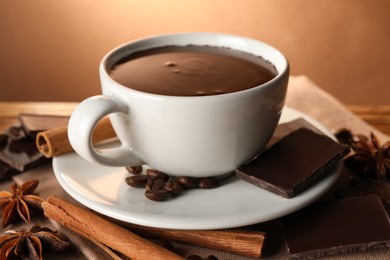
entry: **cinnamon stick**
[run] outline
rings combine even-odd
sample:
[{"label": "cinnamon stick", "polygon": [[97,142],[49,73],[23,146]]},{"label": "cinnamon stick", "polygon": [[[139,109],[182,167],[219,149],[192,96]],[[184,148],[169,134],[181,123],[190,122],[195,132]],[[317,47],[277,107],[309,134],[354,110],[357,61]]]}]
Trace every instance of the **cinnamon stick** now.
[{"label": "cinnamon stick", "polygon": [[[69,142],[67,131],[67,125],[62,127],[56,128],[41,132],[38,133],[36,139],[36,145],[38,149],[45,157],[49,158],[63,154],[68,153],[73,151],[73,149]],[[107,117],[101,120],[97,125],[93,133],[92,142],[95,143],[112,138],[116,136],[111,124]]]},{"label": "cinnamon stick", "polygon": [[55,196],[52,196],[42,203],[42,207],[46,216],[56,221],[77,233],[85,237],[103,244],[108,247],[113,249],[132,259],[184,259],[184,258],[160,246],[155,244],[150,241],[139,236],[130,231],[115,224],[87,210],[74,205],[62,199]]},{"label": "cinnamon stick", "polygon": [[[198,246],[228,252],[239,255],[257,258],[261,257],[265,236],[264,232],[253,231],[241,229],[207,230],[181,230],[165,229],[141,226],[128,223],[124,226],[130,229],[134,233],[144,237],[169,240],[169,241]],[[47,201],[42,204],[46,216],[51,218],[72,229],[73,223],[76,219],[80,222],[77,224],[87,229],[92,225],[99,229],[100,223],[95,219],[100,219],[100,217],[90,212],[76,206],[66,201],[56,197],[50,197]],[[89,239],[96,241],[99,235],[98,233]],[[110,233],[114,232],[101,227],[101,231]],[[89,212],[89,217],[86,217],[85,212]],[[111,242],[113,242],[117,239],[112,237]],[[118,240],[114,243],[119,243]]]},{"label": "cinnamon stick", "polygon": [[265,238],[265,233],[261,232],[241,229],[207,230],[182,230],[164,229],[140,226],[132,224],[128,224],[125,226],[129,228],[134,232],[144,237],[169,240],[169,241],[198,246],[228,252],[235,254],[256,258],[261,258],[262,250]]}]

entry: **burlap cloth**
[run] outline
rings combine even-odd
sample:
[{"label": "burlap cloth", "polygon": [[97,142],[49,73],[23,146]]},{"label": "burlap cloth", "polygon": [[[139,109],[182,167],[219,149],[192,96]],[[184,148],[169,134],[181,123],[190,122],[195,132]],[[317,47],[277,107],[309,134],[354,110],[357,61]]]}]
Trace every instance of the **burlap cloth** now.
[{"label": "burlap cloth", "polygon": [[[388,140],[390,136],[387,136],[365,123],[358,117],[345,108],[339,101],[317,86],[305,76],[298,76],[296,77],[291,77],[286,102],[287,106],[294,108],[307,114],[319,121],[332,131],[344,128],[350,129],[355,133],[367,134],[372,131],[383,141]],[[49,256],[45,256],[44,259],[111,259],[104,251],[94,244],[52,221],[51,221],[40,215],[40,217],[33,217],[30,224],[21,224],[11,225],[5,229],[13,229],[18,230],[22,228],[28,228],[34,224],[39,224],[50,227],[55,230],[66,236],[72,245],[70,249],[60,254]],[[32,170],[13,177],[14,179],[0,183],[0,190],[8,190],[10,185],[14,182],[22,183],[30,179],[38,179],[40,183],[37,190],[42,198],[46,198],[51,195],[57,195],[77,204],[61,187],[56,180],[52,171],[51,162],[47,163]],[[280,218],[269,222],[249,227],[248,228],[256,229],[266,231],[268,236],[268,247],[264,247],[263,259],[289,259],[283,234],[283,230]],[[174,245],[178,252],[185,256],[192,254],[197,254],[203,257],[213,254],[220,259],[251,259],[249,258],[223,252],[190,246],[175,244]],[[369,252],[359,252],[343,255],[328,257],[326,259],[390,259],[390,248],[383,248],[369,251]]]}]

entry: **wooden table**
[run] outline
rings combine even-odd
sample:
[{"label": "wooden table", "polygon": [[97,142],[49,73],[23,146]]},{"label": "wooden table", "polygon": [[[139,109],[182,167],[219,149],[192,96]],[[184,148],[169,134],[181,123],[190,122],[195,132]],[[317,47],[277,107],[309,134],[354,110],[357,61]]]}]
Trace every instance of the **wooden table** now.
[{"label": "wooden table", "polygon": [[[13,124],[18,124],[17,115],[21,113],[43,114],[50,115],[70,115],[78,103],[74,102],[0,102],[0,132]],[[380,106],[364,106],[348,105],[347,107],[353,112],[359,116],[364,120],[384,133],[390,136],[390,105]]]},{"label": "wooden table", "polygon": [[0,131],[1,131],[14,124],[18,124],[17,116],[22,113],[36,114],[51,115],[70,115],[78,103],[74,102],[0,102]]}]

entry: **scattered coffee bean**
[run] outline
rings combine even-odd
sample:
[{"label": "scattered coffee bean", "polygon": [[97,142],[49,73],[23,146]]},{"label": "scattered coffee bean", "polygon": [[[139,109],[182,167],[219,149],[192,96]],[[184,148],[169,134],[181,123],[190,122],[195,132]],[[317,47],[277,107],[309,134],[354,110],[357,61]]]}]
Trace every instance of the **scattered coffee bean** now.
[{"label": "scattered coffee bean", "polygon": [[142,166],[127,166],[126,168],[128,172],[135,175],[126,178],[125,180],[128,185],[132,187],[139,188],[146,188],[145,195],[148,199],[156,201],[162,201],[166,200],[171,197],[172,198],[182,194],[185,190],[197,188],[208,189],[216,188],[220,185],[218,180],[211,177],[204,178],[186,177],[188,176],[173,177],[171,178],[168,174],[152,169],[146,169],[146,175],[142,175]]},{"label": "scattered coffee bean", "polygon": [[218,258],[217,257],[213,255],[210,255],[206,257],[205,260],[218,260]]},{"label": "scattered coffee bean", "polygon": [[210,189],[215,188],[220,186],[218,185],[220,185],[218,180],[214,178],[210,177],[205,177],[207,178],[202,178],[199,180],[198,187],[204,189]]},{"label": "scattered coffee bean", "polygon": [[165,183],[164,179],[160,178],[156,178],[156,180],[155,178],[151,187],[151,190],[154,191],[163,189]]},{"label": "scattered coffee bean", "polygon": [[146,190],[145,192],[145,196],[149,199],[153,201],[164,201],[168,199],[170,195],[168,191],[164,190]]},{"label": "scattered coffee bean", "polygon": [[178,177],[174,180],[177,182],[185,189],[190,189],[197,188],[198,184],[198,180],[197,178],[189,177]]},{"label": "scattered coffee bean", "polygon": [[147,176],[147,182],[145,188],[148,190],[153,190],[153,191],[162,189],[164,187],[165,181],[161,178],[151,177]]},{"label": "scattered coffee bean", "polygon": [[155,178],[160,178],[164,180],[164,181],[168,181],[170,177],[166,174],[162,172],[155,170],[151,169],[147,169],[146,173],[148,177]]},{"label": "scattered coffee bean", "polygon": [[146,190],[151,190],[152,188],[152,186],[154,182],[154,178],[147,177],[147,182],[145,186]]},{"label": "scattered coffee bean", "polygon": [[143,169],[142,165],[138,165],[140,166],[127,166],[125,167],[128,172],[132,174],[141,174],[141,173]]},{"label": "scattered coffee bean", "polygon": [[169,181],[165,183],[164,188],[166,190],[172,195],[174,196],[178,196],[180,194],[184,191],[184,188],[178,182],[174,181]]},{"label": "scattered coffee bean", "polygon": [[142,188],[143,186],[144,188],[147,183],[147,176],[145,175],[136,175],[128,177],[125,180],[128,185],[132,187]]}]

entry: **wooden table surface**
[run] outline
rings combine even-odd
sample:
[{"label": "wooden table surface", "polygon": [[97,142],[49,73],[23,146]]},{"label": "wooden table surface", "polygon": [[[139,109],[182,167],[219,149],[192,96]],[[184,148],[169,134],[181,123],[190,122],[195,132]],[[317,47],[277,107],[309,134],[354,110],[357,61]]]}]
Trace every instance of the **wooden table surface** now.
[{"label": "wooden table surface", "polygon": [[[50,115],[70,115],[78,103],[74,102],[0,102],[0,132],[11,125],[18,124],[17,115],[21,113],[39,114]],[[366,106],[346,105],[349,109],[371,125],[375,127],[384,133],[390,136],[390,105],[380,106]]]}]

